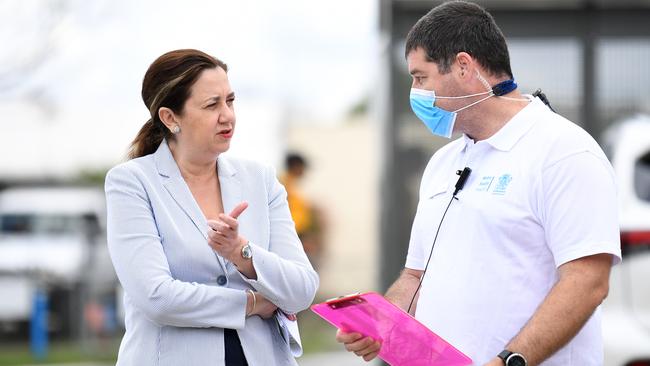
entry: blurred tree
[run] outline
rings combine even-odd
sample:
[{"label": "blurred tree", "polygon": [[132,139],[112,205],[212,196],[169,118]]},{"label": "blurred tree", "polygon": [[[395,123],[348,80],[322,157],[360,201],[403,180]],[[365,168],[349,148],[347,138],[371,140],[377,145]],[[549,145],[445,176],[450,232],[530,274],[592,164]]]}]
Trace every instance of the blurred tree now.
[{"label": "blurred tree", "polygon": [[85,185],[94,185],[103,187],[106,174],[110,168],[105,168],[101,167],[103,168],[87,169],[82,170],[73,178],[71,183]]},{"label": "blurred tree", "polygon": [[370,96],[366,95],[354,104],[349,110],[347,114],[350,119],[355,119],[355,117],[357,117],[362,116],[367,114],[369,110],[370,100]]}]

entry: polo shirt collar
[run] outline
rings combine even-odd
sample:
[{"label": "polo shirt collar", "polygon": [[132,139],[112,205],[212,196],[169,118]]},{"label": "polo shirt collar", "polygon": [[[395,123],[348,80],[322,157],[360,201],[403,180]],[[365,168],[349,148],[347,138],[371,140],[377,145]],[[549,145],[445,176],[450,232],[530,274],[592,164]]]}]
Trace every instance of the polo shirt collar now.
[{"label": "polo shirt collar", "polygon": [[[546,107],[540,99],[525,95],[526,98],[531,99],[530,103],[520,111],[500,129],[492,136],[483,141],[498,150],[505,151],[510,151],[514,146],[532,127],[536,121],[535,116],[540,113],[540,108],[545,109]],[[475,141],[466,135],[463,135],[466,144],[473,144]]]}]

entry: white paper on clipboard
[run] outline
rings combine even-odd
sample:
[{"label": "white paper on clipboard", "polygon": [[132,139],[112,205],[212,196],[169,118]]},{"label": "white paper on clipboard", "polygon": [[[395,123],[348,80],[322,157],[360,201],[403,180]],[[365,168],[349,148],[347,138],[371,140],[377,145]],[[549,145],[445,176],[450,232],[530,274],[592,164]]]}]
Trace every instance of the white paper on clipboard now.
[{"label": "white paper on clipboard", "polygon": [[275,318],[278,324],[279,329],[285,341],[288,343],[293,356],[296,357],[300,357],[303,353],[297,320],[293,320],[288,319],[286,315],[281,311],[276,311]]}]

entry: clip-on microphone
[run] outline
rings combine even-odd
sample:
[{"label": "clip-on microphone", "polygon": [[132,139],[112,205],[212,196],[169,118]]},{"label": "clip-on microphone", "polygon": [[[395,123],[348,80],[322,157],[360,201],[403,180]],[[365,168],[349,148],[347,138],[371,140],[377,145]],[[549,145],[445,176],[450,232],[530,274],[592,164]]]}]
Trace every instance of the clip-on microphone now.
[{"label": "clip-on microphone", "polygon": [[453,194],[454,198],[460,190],[462,190],[467,180],[471,173],[471,168],[467,167],[466,167],[462,170],[463,171],[459,170],[455,173],[460,176],[459,177],[459,178],[455,185],[455,190]]}]

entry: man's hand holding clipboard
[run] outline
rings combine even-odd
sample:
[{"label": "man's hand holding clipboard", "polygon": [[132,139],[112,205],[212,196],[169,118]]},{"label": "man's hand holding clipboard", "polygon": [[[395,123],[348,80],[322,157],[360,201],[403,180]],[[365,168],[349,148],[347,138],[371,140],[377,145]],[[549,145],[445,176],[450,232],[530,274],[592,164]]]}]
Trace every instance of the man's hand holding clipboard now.
[{"label": "man's hand holding clipboard", "polygon": [[379,341],[367,336],[365,336],[360,333],[352,332],[354,333],[348,333],[338,328],[336,336],[337,341],[344,344],[347,351],[352,352],[361,357],[366,361],[370,361],[378,355],[381,348],[381,344]]},{"label": "man's hand holding clipboard", "polygon": [[463,366],[472,364],[472,360],[404,311],[388,301],[382,295],[372,292],[352,295],[327,301],[310,307],[313,311],[338,328],[337,339],[347,344],[346,348],[368,361],[377,356],[393,366],[445,365],[450,366]]}]

